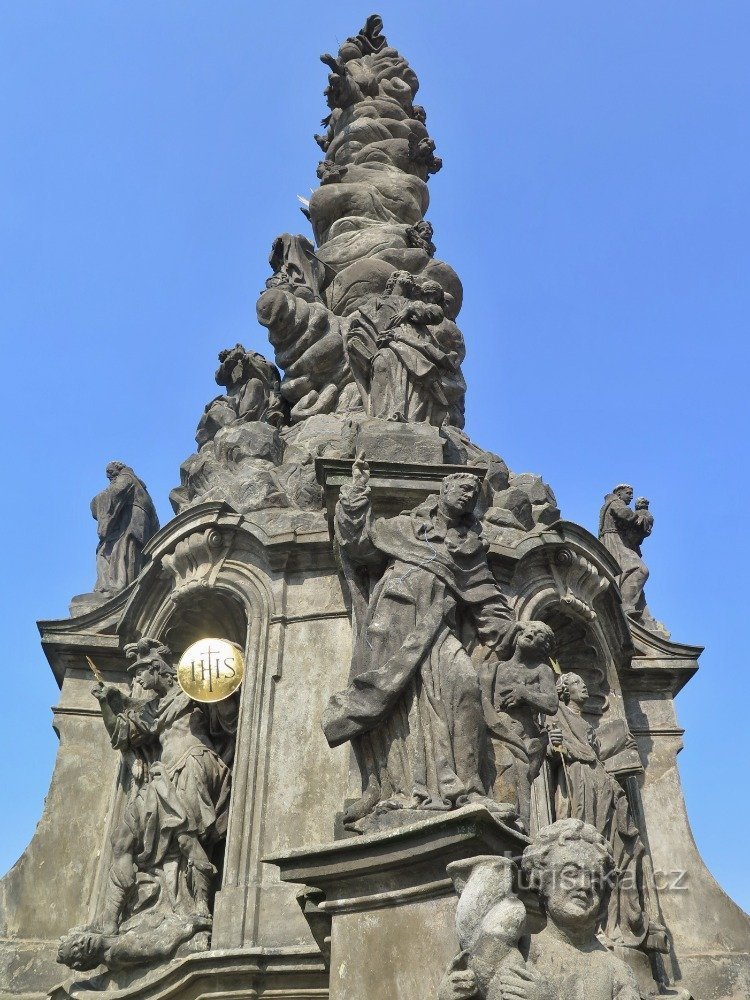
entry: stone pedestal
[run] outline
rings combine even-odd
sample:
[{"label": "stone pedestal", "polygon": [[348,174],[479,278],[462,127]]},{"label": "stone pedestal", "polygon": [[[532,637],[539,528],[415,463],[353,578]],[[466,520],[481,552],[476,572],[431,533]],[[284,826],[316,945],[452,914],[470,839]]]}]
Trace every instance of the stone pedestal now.
[{"label": "stone pedestal", "polygon": [[304,912],[323,951],[330,952],[330,1000],[434,1000],[445,969],[458,950],[454,924],[457,898],[445,868],[449,862],[487,854],[520,855],[528,840],[500,822],[482,806],[469,806],[452,812],[439,814],[415,824],[265,858],[279,868],[282,881],[304,885]]},{"label": "stone pedestal", "polygon": [[424,463],[439,464],[443,462],[444,454],[444,441],[440,434],[439,428],[423,422],[417,423],[397,422],[371,417],[365,420],[359,425],[356,436],[356,451],[370,461],[402,463]]},{"label": "stone pedestal", "polygon": [[101,593],[93,592],[74,596],[71,600],[69,608],[71,617],[79,617],[87,614],[99,608],[111,598],[109,596]]}]

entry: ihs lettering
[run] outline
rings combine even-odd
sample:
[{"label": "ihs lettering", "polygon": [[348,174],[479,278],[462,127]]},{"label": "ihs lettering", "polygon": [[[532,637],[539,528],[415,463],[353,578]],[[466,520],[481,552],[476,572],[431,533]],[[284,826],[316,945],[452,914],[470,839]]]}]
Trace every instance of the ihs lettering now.
[{"label": "ihs lettering", "polygon": [[234,658],[226,655],[222,660],[221,651],[209,648],[199,660],[193,659],[190,663],[193,683],[199,677],[202,682],[208,681],[208,690],[213,693],[213,682],[223,678],[230,679],[236,676],[236,671],[234,665]]}]

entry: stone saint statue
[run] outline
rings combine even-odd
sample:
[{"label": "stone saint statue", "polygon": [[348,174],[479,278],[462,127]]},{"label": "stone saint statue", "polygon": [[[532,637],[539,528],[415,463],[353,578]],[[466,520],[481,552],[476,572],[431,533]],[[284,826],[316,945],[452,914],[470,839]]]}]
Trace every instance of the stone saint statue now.
[{"label": "stone saint statue", "polygon": [[616,778],[607,771],[604,762],[625,750],[636,751],[635,743],[627,728],[616,721],[600,726],[596,732],[582,714],[588,698],[588,690],[582,678],[574,673],[564,673],[557,682],[560,704],[557,714],[549,723],[549,755],[556,819],[574,818],[594,826],[610,845],[618,874],[602,924],[602,930],[611,943],[662,951],[667,950],[666,931],[652,912],[654,906],[649,897],[649,860],[631,812],[626,793]]},{"label": "stone saint statue", "polygon": [[539,724],[539,715],[552,716],[558,711],[558,697],[550,657],[554,650],[554,632],[544,622],[530,621],[512,625],[501,645],[490,655],[481,672],[484,710],[494,752],[494,797],[499,801],[510,801],[516,805],[520,824],[527,833],[530,827],[531,789],[534,780],[539,774],[546,755],[547,733]]},{"label": "stone saint statue", "polygon": [[[121,752],[126,766],[126,803],[112,837],[112,861],[105,893],[104,908],[96,927],[83,930],[97,935],[76,944],[75,930],[60,954],[72,954],[78,962],[83,945],[97,954],[112,955],[119,964],[129,964],[126,956],[135,954],[145,960],[159,958],[170,940],[175,948],[186,938],[186,929],[210,926],[215,850],[226,835],[231,776],[229,767],[217,751],[205,707],[192,700],[179,688],[170,650],[156,640],[145,638],[125,648],[133,683],[128,698],[112,685],[98,683],[93,689],[114,748]],[[202,934],[203,942],[193,947],[208,947],[208,937]],[[120,934],[124,940],[117,945],[112,939]]]},{"label": "stone saint statue", "polygon": [[374,518],[371,510],[368,465],[361,458],[354,462],[352,484],[342,488],[335,515],[335,532],[352,597],[355,636],[349,688],[332,697],[323,718],[323,729],[331,747],[352,740],[363,778],[363,795],[345,814],[345,823],[351,827],[368,814],[397,810],[448,810],[477,801],[508,815],[516,810],[490,800],[482,774],[486,756],[486,730],[477,673],[461,640],[466,626],[484,646],[498,646],[512,622],[512,612],[490,570],[480,524],[473,512],[481,485],[477,477],[466,472],[444,478],[439,496],[431,496],[414,510],[392,518]]},{"label": "stone saint statue", "polygon": [[262,421],[279,428],[284,423],[285,415],[280,390],[280,375],[278,369],[257,352],[247,350],[239,343],[233,348],[222,350],[217,357],[220,363],[215,375],[216,384],[226,387],[227,393],[217,397],[206,406],[196,432],[196,442],[200,448],[215,438],[220,429],[238,423]]},{"label": "stone saint statue", "polygon": [[108,487],[91,501],[91,513],[96,520],[99,541],[96,552],[97,576],[94,592],[110,596],[120,592],[136,579],[143,565],[143,549],[146,543],[159,529],[158,515],[145,485],[131,468],[120,462],[110,462],[105,469],[109,482]]},{"label": "stone saint statue", "polygon": [[436,282],[430,282],[425,290],[407,271],[395,271],[389,278],[382,295],[376,297],[355,313],[345,337],[347,357],[368,415],[394,421],[426,422],[438,427],[450,417],[463,421],[463,400],[466,386],[460,371],[461,353],[437,334],[446,326],[442,289]]},{"label": "stone saint statue", "polygon": [[572,818],[542,828],[523,854],[523,870],[538,890],[547,924],[539,933],[526,938],[517,899],[512,892],[512,879],[502,872],[508,861],[486,857],[450,864],[448,870],[460,895],[457,910],[457,933],[463,950],[451,964],[439,989],[440,1000],[641,1000],[641,994],[631,969],[597,940],[596,932],[614,865],[610,844],[591,826]]},{"label": "stone saint statue", "polygon": [[599,538],[621,567],[619,583],[623,606],[626,613],[638,619],[643,618],[646,607],[644,587],[650,572],[642,558],[640,544],[651,532],[654,520],[648,509],[648,502],[641,498],[641,508],[634,510],[629,506],[633,498],[633,487],[626,484],[619,484],[606,498],[600,513]]}]

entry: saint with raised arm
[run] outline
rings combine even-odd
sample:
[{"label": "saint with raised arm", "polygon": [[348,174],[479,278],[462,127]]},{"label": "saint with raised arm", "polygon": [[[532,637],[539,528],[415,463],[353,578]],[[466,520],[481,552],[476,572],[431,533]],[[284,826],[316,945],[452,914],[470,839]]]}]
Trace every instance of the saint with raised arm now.
[{"label": "saint with raised arm", "polygon": [[323,718],[323,729],[331,747],[352,741],[364,780],[362,797],[348,809],[344,821],[351,827],[370,814],[399,809],[444,811],[477,801],[508,815],[516,809],[493,802],[483,779],[487,737],[477,672],[462,641],[467,628],[482,645],[494,646],[501,642],[514,617],[489,567],[481,526],[473,512],[481,485],[476,475],[468,472],[446,476],[438,496],[432,495],[415,509],[392,518],[373,517],[367,463],[356,460],[351,484],[342,488],[335,515],[335,533],[352,596],[355,636],[349,687],[332,697]]}]

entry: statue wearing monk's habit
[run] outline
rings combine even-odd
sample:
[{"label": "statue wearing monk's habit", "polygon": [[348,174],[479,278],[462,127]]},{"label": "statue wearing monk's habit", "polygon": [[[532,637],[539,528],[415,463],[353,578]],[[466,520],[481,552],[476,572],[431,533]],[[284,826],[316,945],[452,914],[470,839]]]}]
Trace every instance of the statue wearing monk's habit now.
[{"label": "statue wearing monk's habit", "polygon": [[120,592],[136,579],[143,565],[143,548],[159,528],[158,517],[153,503],[146,487],[131,468],[120,462],[110,462],[105,469],[110,484],[91,501],[91,513],[97,522],[98,544],[96,552],[97,576],[94,592],[110,596]]},{"label": "statue wearing monk's habit", "polygon": [[[342,488],[335,515],[335,529],[344,571],[351,588],[355,636],[349,687],[331,698],[323,719],[324,732],[331,747],[351,740],[362,772],[363,794],[345,813],[345,826],[360,831],[371,826],[362,819],[394,810],[412,810],[447,811],[476,801],[508,816],[515,809],[490,799],[483,774],[487,738],[478,676],[461,638],[468,630],[478,642],[491,648],[499,644],[513,620],[512,612],[490,570],[480,524],[473,513],[480,487],[479,479],[468,471],[445,478],[439,496],[431,496],[414,510],[392,518],[374,518],[371,510],[368,465],[357,459],[351,485]],[[369,574],[369,582],[363,582],[363,569]]]}]

